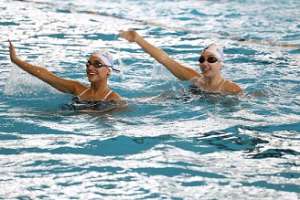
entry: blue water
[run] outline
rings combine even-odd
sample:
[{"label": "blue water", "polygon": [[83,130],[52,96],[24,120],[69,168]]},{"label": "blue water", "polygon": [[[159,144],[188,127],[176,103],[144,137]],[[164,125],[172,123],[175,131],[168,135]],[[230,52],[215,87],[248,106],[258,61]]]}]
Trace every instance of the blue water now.
[{"label": "blue water", "polygon": [[[284,199],[291,200],[300,198],[300,18],[300,1],[293,0],[185,1],[132,0],[100,1],[91,0],[39,1],[0,1],[0,65],[0,199]],[[58,92],[42,82],[19,69],[9,61],[7,38],[13,40],[19,55],[28,61],[45,67],[60,76],[88,83],[85,74],[85,63],[89,54],[102,48],[107,48],[121,61],[118,67],[122,70],[122,74],[113,74],[110,81],[111,87],[125,98],[130,106],[125,110],[108,114],[70,112],[62,110],[62,105],[71,101],[71,96]],[[146,54],[135,44],[131,44],[117,37],[118,30],[134,28],[147,39],[165,50],[174,58],[197,70],[199,51],[208,44],[215,41],[224,45],[226,58],[223,74],[226,78],[236,81],[245,91],[245,97],[224,97],[216,95],[193,95],[188,91],[189,83],[179,82],[165,69]]]}]

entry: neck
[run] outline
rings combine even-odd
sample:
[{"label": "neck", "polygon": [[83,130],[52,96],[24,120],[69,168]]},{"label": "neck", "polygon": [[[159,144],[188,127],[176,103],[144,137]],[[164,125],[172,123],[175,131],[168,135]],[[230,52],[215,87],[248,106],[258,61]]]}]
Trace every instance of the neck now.
[{"label": "neck", "polygon": [[211,87],[218,87],[221,83],[222,81],[223,83],[224,79],[221,74],[218,74],[212,77],[205,77],[205,81],[208,86]]},{"label": "neck", "polygon": [[90,89],[93,94],[101,94],[108,90],[109,89],[107,84],[107,80],[101,80],[97,82],[91,82]]}]

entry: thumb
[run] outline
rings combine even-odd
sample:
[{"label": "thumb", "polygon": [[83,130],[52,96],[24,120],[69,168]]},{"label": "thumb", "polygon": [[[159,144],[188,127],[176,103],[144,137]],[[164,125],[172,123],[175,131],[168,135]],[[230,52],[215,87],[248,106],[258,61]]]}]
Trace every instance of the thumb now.
[{"label": "thumb", "polygon": [[125,32],[123,30],[119,30],[119,36],[123,36],[121,35]]}]

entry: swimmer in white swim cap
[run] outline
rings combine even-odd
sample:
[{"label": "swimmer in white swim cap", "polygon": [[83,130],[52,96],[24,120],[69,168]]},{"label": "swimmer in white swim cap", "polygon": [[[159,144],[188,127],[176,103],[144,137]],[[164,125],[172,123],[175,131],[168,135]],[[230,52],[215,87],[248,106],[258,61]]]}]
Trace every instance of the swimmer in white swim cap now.
[{"label": "swimmer in white swim cap", "polygon": [[47,83],[61,92],[73,94],[80,101],[88,101],[92,102],[103,101],[110,101],[118,103],[123,102],[121,96],[117,93],[111,90],[108,84],[108,79],[112,71],[112,70],[117,71],[113,65],[113,60],[111,56],[108,52],[97,52],[92,54],[89,58],[86,64],[86,74],[88,79],[90,83],[90,86],[86,86],[86,85],[74,80],[70,80],[59,77],[54,74],[43,67],[31,64],[19,58],[16,53],[15,49],[10,40],[9,43],[9,48],[10,58],[12,62],[25,71],[29,73],[43,81]]},{"label": "swimmer in white swim cap", "polygon": [[92,54],[97,56],[101,59],[105,66],[110,67],[108,68],[112,71],[120,72],[120,70],[114,68],[114,63],[112,55],[107,51],[103,50],[102,51],[98,51]]},{"label": "swimmer in white swim cap", "polygon": [[229,80],[224,79],[221,73],[221,70],[224,63],[224,56],[222,48],[216,44],[212,44],[205,48],[201,53],[199,59],[199,65],[202,73],[197,72],[197,71],[178,62],[168,56],[166,52],[158,48],[151,44],[147,41],[134,30],[130,30],[126,31],[121,31],[120,36],[130,42],[134,42],[144,49],[143,50],[149,54],[160,63],[166,67],[171,73],[179,79],[185,81],[187,80],[192,82],[193,85],[204,91],[209,92],[225,94],[238,94],[242,92],[242,89],[235,83]]}]

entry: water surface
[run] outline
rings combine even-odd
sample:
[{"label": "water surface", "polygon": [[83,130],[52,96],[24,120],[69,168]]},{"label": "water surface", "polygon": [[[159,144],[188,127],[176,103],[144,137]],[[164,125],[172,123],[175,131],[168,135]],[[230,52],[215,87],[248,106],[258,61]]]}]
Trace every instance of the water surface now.
[{"label": "water surface", "polygon": [[[281,1],[262,0],[218,1],[141,1],[137,0],[101,1],[6,1],[0,0],[0,26],[1,36],[0,65],[0,198],[7,199],[238,199],[299,199],[300,183],[300,80],[300,33],[300,2],[295,0]],[[67,112],[62,109],[62,105],[70,101],[72,97],[57,91],[11,64],[8,57],[7,37],[12,39],[20,56],[30,62],[44,66],[61,77],[73,79],[86,83],[85,64],[89,54],[105,47],[121,60],[118,66],[123,74],[112,74],[110,86],[129,102],[129,108],[120,112],[103,114],[91,113]],[[189,83],[179,82],[166,70],[138,47],[118,38],[118,30],[134,28],[147,39],[165,50],[174,58],[197,70],[199,51],[211,42],[223,43],[226,57],[223,72],[225,77],[238,83],[245,91],[246,97],[224,97],[216,95],[193,95],[188,91]]]}]

